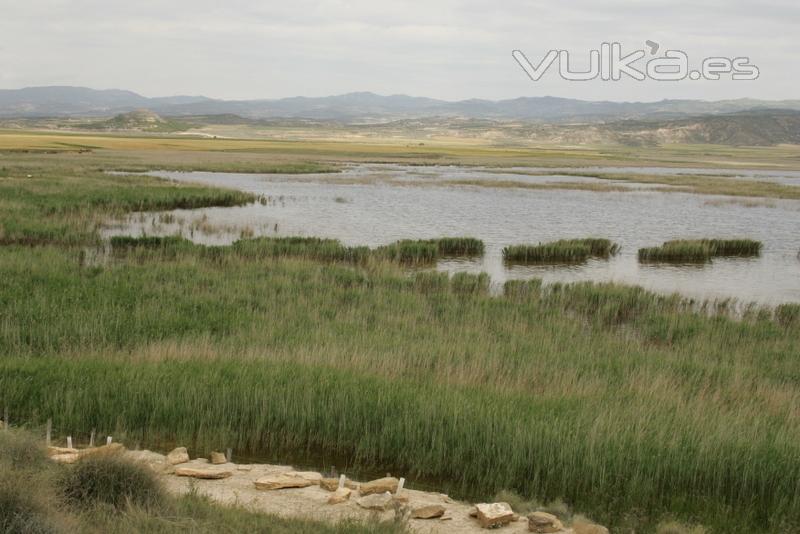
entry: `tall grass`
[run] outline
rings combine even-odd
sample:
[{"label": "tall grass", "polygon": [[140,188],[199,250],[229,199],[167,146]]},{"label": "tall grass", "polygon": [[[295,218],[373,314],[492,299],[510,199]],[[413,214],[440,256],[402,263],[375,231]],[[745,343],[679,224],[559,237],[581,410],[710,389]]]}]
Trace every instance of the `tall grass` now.
[{"label": "tall grass", "polygon": [[[231,247],[200,247],[181,240],[116,240],[109,263],[87,266],[76,246],[97,241],[95,224],[110,213],[168,204],[185,195],[213,198],[214,190],[190,189],[140,177],[116,177],[43,167],[47,172],[27,182],[5,176],[0,181],[0,224],[7,243],[42,243],[38,247],[3,246],[0,263],[0,401],[21,424],[41,424],[52,416],[58,434],[87,435],[92,430],[153,446],[178,442],[203,451],[231,446],[238,451],[328,465],[329,457],[346,458],[351,468],[388,470],[484,499],[505,488],[544,502],[560,498],[608,525],[647,532],[664,518],[707,524],[712,530],[793,531],[800,529],[800,419],[796,413],[800,401],[800,324],[795,306],[755,310],[739,320],[691,301],[612,284],[541,285],[538,281],[508,283],[502,298],[488,296],[486,276],[423,273],[408,277],[398,262],[424,263],[444,252],[437,242],[415,242],[362,252],[328,240],[244,240]],[[593,242],[581,241],[581,254],[604,254]]]},{"label": "tall grass", "polygon": [[361,268],[290,257],[247,257],[227,248],[211,258],[199,247],[161,256],[153,249],[146,263],[123,257],[98,270],[82,269],[74,253],[50,247],[30,249],[9,246],[0,260],[0,353],[0,403],[9,405],[19,421],[39,423],[52,416],[59,432],[81,435],[94,428],[134,442],[185,444],[203,451],[225,447],[283,458],[302,456],[305,463],[326,463],[326,457],[348,458],[354,468],[387,470],[483,499],[504,487],[547,502],[558,497],[612,526],[632,508],[644,511],[637,528],[645,528],[666,513],[712,525],[738,524],[778,529],[797,525],[800,425],[794,410],[800,398],[791,377],[797,374],[798,324],[760,313],[741,321],[700,309],[691,301],[612,284],[539,285],[535,282],[508,284],[509,298],[489,297],[484,278],[466,275],[448,280],[432,272],[408,278],[391,263],[369,262]]},{"label": "tall grass", "polygon": [[483,254],[484,250],[484,243],[479,239],[467,237],[443,237],[435,240],[438,248],[438,253],[443,256],[478,256]]},{"label": "tall grass", "polygon": [[536,245],[516,245],[505,247],[503,251],[503,259],[508,262],[531,263],[582,263],[590,257],[597,257],[606,258],[614,254],[619,250],[619,246],[607,239],[597,238],[588,238],[584,239],[567,239]]},{"label": "tall grass", "polygon": [[639,249],[638,254],[639,260],[643,262],[673,262],[702,263],[709,262],[714,257],[728,256],[751,257],[760,255],[763,246],[761,242],[747,239],[735,239],[731,240],[717,239],[698,239],[696,240],[673,240],[664,242],[661,246]]},{"label": "tall grass", "polygon": [[407,265],[421,265],[434,263],[439,258],[446,255],[467,254],[482,247],[482,242],[468,238],[448,238],[429,240],[403,240],[373,249],[364,246],[350,247],[343,245],[339,240],[308,237],[272,237],[248,238],[238,240],[230,247],[208,247],[196,245],[184,238],[176,236],[158,237],[140,237],[116,236],[109,239],[112,250],[119,255],[156,253],[157,258],[163,258],[163,254],[174,254],[181,250],[195,249],[205,256],[213,258],[231,255],[245,258],[262,260],[270,258],[291,257],[359,264],[363,264],[369,261],[387,261]]}]

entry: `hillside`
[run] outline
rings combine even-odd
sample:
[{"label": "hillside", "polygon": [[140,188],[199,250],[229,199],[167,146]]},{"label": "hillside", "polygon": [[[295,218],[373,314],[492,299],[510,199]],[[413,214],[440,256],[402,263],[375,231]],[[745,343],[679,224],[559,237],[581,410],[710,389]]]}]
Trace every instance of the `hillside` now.
[{"label": "hillside", "polygon": [[233,114],[253,119],[276,118],[298,118],[347,121],[362,120],[382,121],[415,118],[450,117],[548,122],[597,122],[626,119],[672,119],[704,114],[733,113],[750,109],[787,109],[800,110],[800,100],[766,101],[749,99],[714,101],[686,100],[664,100],[656,102],[628,102],[588,101],[547,96],[524,97],[497,101],[477,99],[449,101],[403,95],[384,96],[365,92],[323,97],[298,97],[234,101],[214,99],[201,96],[183,96],[148,98],[130,91],[114,90],[98,90],[76,87],[33,87],[13,90],[0,90],[0,117],[104,117],[145,108],[165,116],[183,116]]}]

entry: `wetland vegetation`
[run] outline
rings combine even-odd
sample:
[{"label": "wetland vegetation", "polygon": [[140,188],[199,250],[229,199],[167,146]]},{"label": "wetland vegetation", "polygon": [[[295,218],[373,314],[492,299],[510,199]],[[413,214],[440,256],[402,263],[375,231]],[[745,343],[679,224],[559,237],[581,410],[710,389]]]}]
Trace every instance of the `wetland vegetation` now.
[{"label": "wetland vegetation", "polygon": [[761,242],[749,239],[696,239],[694,240],[673,240],[665,242],[659,247],[642,248],[638,252],[639,260],[643,262],[672,262],[703,263],[708,262],[715,257],[755,257],[760,255],[763,246]]},{"label": "wetland vegetation", "polygon": [[608,239],[600,238],[584,238],[582,239],[567,239],[535,245],[514,245],[506,247],[502,251],[504,260],[508,262],[527,263],[580,263],[585,261],[590,257],[608,258],[619,251],[619,246]]},{"label": "wetland vegetation", "polygon": [[[180,442],[203,452],[226,447],[275,457],[348,458],[350,468],[388,470],[477,500],[507,489],[545,502],[559,499],[620,532],[651,532],[665,519],[702,524],[721,531],[734,524],[753,531],[793,531],[800,528],[800,416],[800,306],[750,307],[735,315],[722,303],[705,303],[610,283],[541,284],[538,280],[508,282],[502,296],[491,296],[486,275],[409,272],[401,263],[422,264],[439,255],[478,253],[477,239],[411,241],[372,250],[314,238],[242,239],[230,247],[204,247],[179,238],[112,239],[110,256],[87,262],[87,251],[101,243],[98,224],[115,214],[193,205],[226,205],[253,201],[247,194],[138,176],[111,176],[102,171],[146,158],[95,150],[97,154],[4,154],[0,163],[0,404],[10,407],[13,421],[35,428],[53,417],[57,434],[88,435],[92,428],[141,445]],[[547,258],[612,254],[612,242],[572,240],[537,254]],[[208,517],[206,504],[189,501],[178,505],[177,518]],[[716,245],[715,251],[752,253],[754,244]],[[154,151],[152,166],[178,156]],[[86,144],[119,142],[104,137]],[[699,244],[711,253],[713,241]]]}]

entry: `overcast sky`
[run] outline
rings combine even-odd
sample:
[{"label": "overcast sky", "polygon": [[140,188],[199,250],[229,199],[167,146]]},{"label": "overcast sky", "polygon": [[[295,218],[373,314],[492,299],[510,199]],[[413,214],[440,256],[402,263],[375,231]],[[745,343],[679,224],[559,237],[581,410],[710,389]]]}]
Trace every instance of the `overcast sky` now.
[{"label": "overcast sky", "polygon": [[[535,2],[518,0],[427,0],[421,1],[367,0],[278,1],[214,0],[129,1],[101,0],[0,0],[0,89],[39,85],[78,85],[96,88],[125,88],[150,96],[196,94],[231,99],[318,96],[358,91],[458,99],[553,95],[594,100],[658,100],[664,98],[717,99],[747,97],[774,99],[800,97],[797,44],[800,25],[800,0],[711,0],[592,0]],[[511,57],[512,50],[520,49],[537,62],[550,49],[568,49],[580,66],[588,61],[588,50],[605,41],[620,41],[625,51],[643,48],[646,38],[687,52],[692,63],[708,56],[749,56],[762,72],[757,81],[605,82],[567,82],[558,78],[553,68],[538,82],[531,81]]]}]

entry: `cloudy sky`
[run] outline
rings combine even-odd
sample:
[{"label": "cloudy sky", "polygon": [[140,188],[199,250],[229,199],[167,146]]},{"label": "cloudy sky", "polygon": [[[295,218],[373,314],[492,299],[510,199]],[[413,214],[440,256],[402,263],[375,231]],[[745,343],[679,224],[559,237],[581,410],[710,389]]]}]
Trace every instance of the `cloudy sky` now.
[{"label": "cloudy sky", "polygon": [[[99,88],[125,88],[150,96],[193,94],[232,99],[319,96],[359,91],[456,99],[553,95],[594,100],[658,100],[664,98],[714,99],[748,97],[772,99],[800,98],[797,51],[800,4],[797,0],[690,0],[551,0],[544,2],[513,0],[317,0],[225,0],[120,1],[112,0],[0,0],[0,89],[39,85],[78,85]],[[552,69],[538,82],[531,81],[512,58],[511,51],[519,48],[536,63],[550,49],[568,49],[579,67],[588,62],[588,51],[604,41],[619,41],[625,51],[643,48],[646,39],[687,52],[692,63],[708,56],[747,56],[761,71],[757,81],[605,82],[566,82]]]}]

